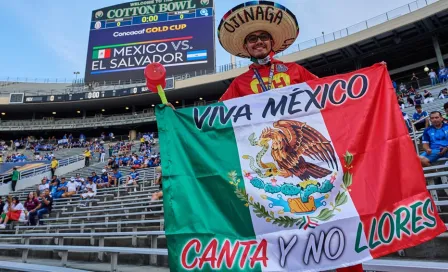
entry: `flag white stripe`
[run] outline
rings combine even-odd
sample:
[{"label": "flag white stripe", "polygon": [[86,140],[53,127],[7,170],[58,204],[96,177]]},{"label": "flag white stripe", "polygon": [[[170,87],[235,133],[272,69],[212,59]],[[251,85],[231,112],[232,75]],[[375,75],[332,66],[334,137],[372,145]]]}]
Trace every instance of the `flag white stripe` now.
[{"label": "flag white stripe", "polygon": [[194,57],[206,57],[207,55],[207,53],[197,53],[193,54],[187,53],[187,57],[189,58]]},{"label": "flag white stripe", "polygon": [[102,59],[103,58],[105,57],[105,50],[103,49],[101,50],[99,50],[98,54],[98,58]]},{"label": "flag white stripe", "polygon": [[[281,227],[257,216],[251,206],[250,210],[253,228],[259,242],[265,238],[268,243],[268,267],[262,271],[321,271],[323,267],[332,266],[336,268],[354,261],[371,259],[370,251],[366,250],[360,253],[355,253],[355,236],[360,220],[359,215],[349,194],[347,192],[347,202],[339,207],[341,211],[335,211],[333,217],[327,221],[315,221],[320,225],[313,228],[294,225],[289,228]],[[262,151],[263,147],[258,145],[254,146],[249,142],[249,136],[254,133],[257,142],[264,128],[273,128],[273,123],[279,120],[288,120],[304,122],[317,130],[327,139],[332,142],[331,138],[320,110],[314,107],[306,112],[302,111],[290,116],[285,110],[285,116],[281,116],[280,112],[275,116],[268,114],[265,118],[261,117],[269,99],[274,99],[278,105],[284,95],[289,97],[294,88],[305,89],[312,89],[304,83],[269,92],[253,95],[245,99],[234,99],[223,102],[228,109],[237,106],[237,110],[250,100],[251,121],[241,117],[233,125],[234,133],[238,148],[240,163],[242,172],[250,173],[252,177],[263,181],[263,185],[276,185],[280,186],[286,183],[296,185],[302,182],[298,177],[284,178],[278,175],[275,176],[276,181],[272,182],[270,177],[261,177],[255,169],[265,171],[255,159],[261,152],[265,152],[261,159],[264,164],[273,163],[279,167],[271,153],[271,140],[267,151]],[[269,193],[268,189],[260,189],[251,184],[257,184],[246,177],[244,181],[247,194],[256,202],[264,206],[267,212],[273,212],[275,217],[286,216],[293,218],[310,218],[318,216],[323,209],[332,209],[330,203],[335,203],[335,197],[341,189],[343,174],[343,164],[338,160],[338,170],[332,169],[326,163],[314,160],[304,155],[305,160],[318,166],[332,171],[338,174],[333,182],[334,187],[329,193],[323,194],[317,193],[313,194],[315,203],[323,204],[313,212],[299,214],[284,210],[290,208],[291,203],[286,200],[290,199],[297,202],[300,198],[300,193],[293,196],[288,196],[281,193]],[[331,260],[325,257],[324,252],[317,265],[311,255],[308,265],[304,262],[305,250],[312,233],[319,242],[320,232],[326,233],[336,229],[341,230],[344,235],[345,243],[344,249],[339,258],[335,260]],[[285,245],[295,236],[299,239],[291,251],[284,267],[279,264],[280,248],[280,239],[283,238]],[[331,241],[331,251],[333,255],[338,249],[338,238],[336,234]],[[306,93],[296,96],[296,101],[305,101],[309,98]],[[366,238],[363,232],[360,238],[360,245],[367,245]],[[310,178],[322,184],[331,177],[329,176],[319,179]],[[256,162],[250,160],[245,156],[252,156]]]}]

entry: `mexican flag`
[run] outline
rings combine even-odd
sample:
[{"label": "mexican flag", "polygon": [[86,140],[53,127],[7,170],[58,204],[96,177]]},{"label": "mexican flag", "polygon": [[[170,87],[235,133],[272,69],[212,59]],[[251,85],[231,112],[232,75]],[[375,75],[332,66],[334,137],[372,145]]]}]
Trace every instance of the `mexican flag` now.
[{"label": "mexican flag", "polygon": [[156,112],[161,146],[165,221],[171,271],[199,270],[212,271],[321,271],[357,264],[429,241],[446,230],[427,190],[422,169],[402,117],[386,67],[379,64],[347,74],[318,79],[301,84],[205,106],[173,110],[159,105]]},{"label": "mexican flag", "polygon": [[101,59],[110,58],[111,56],[111,49],[102,49],[100,50],[95,50],[94,49],[92,58],[95,59]]}]

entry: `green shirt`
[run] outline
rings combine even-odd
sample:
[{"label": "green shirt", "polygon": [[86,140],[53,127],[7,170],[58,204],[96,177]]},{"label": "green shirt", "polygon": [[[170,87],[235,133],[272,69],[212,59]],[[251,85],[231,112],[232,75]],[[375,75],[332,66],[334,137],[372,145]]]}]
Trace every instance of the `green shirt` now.
[{"label": "green shirt", "polygon": [[16,180],[16,182],[19,178],[19,173],[20,175],[19,171],[15,170],[12,172],[12,180]]}]

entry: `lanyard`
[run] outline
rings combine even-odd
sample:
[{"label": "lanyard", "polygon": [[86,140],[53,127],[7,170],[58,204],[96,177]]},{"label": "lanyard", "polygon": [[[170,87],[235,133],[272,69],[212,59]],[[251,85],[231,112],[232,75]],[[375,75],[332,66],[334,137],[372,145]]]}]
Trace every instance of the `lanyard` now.
[{"label": "lanyard", "polygon": [[268,85],[266,86],[259,72],[256,68],[253,68],[254,73],[258,80],[262,89],[262,92],[266,92],[270,90],[271,88],[273,78],[274,74],[274,64],[272,64],[270,70],[269,76]]}]

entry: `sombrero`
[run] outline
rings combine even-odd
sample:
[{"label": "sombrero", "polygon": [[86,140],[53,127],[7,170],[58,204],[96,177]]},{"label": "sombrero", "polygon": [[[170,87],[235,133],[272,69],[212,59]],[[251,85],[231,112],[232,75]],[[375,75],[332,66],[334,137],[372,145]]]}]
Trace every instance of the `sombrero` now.
[{"label": "sombrero", "polygon": [[268,32],[272,37],[274,41],[273,52],[277,53],[281,52],[288,48],[296,39],[299,33],[299,27],[295,15],[285,7],[277,3],[269,1],[251,1],[239,5],[228,11],[223,17],[218,28],[218,38],[223,48],[233,55],[245,58],[250,58],[250,56],[243,47],[246,36],[253,32],[261,30]]}]

